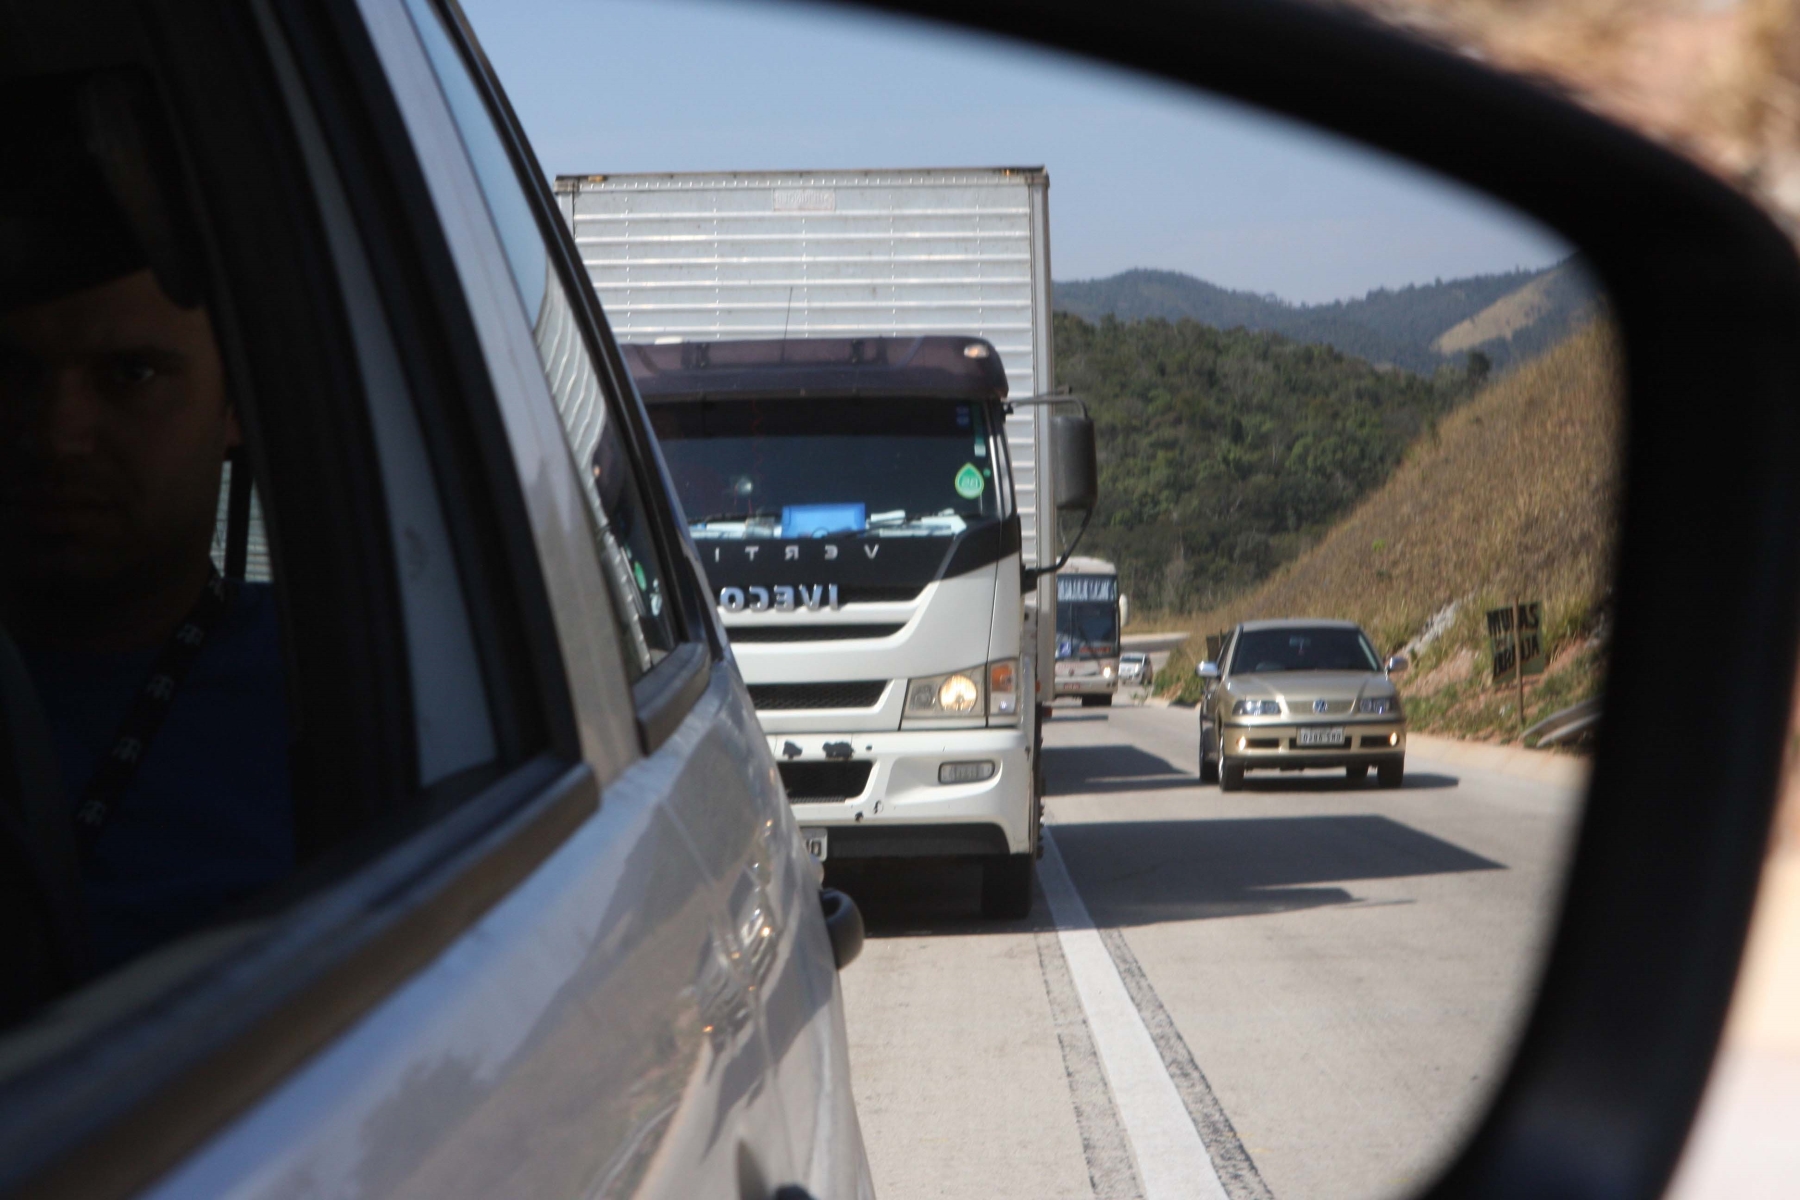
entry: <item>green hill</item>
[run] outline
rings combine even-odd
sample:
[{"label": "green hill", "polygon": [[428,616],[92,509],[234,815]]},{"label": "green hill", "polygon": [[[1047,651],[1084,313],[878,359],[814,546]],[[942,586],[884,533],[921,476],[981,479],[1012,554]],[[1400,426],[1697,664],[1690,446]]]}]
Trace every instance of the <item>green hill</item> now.
[{"label": "green hill", "polygon": [[[1412,724],[1466,735],[1510,737],[1520,725],[1511,690],[1491,688],[1483,611],[1520,599],[1543,600],[1553,670],[1530,689],[1526,713],[1531,720],[1599,689],[1621,423],[1618,358],[1607,328],[1592,322],[1559,347],[1488,386],[1425,434],[1395,471],[1312,547],[1252,591],[1184,622],[1199,634],[1254,617],[1305,616],[1356,619],[1388,652],[1410,644],[1416,652],[1412,671],[1402,678]],[[1174,656],[1161,683],[1192,692],[1192,651]]]},{"label": "green hill", "polygon": [[1372,291],[1360,299],[1313,305],[1293,305],[1274,297],[1228,290],[1178,272],[1137,269],[1099,280],[1057,282],[1053,285],[1054,307],[1092,323],[1109,314],[1124,322],[1154,318],[1175,322],[1185,317],[1216,328],[1274,332],[1301,342],[1325,344],[1359,358],[1429,375],[1446,364],[1461,368],[1469,351],[1478,351],[1501,370],[1539,354],[1593,314],[1596,292],[1577,261],[1572,259],[1551,267]]},{"label": "green hill", "polygon": [[1058,378],[1086,400],[1097,427],[1102,495],[1082,550],[1114,561],[1138,613],[1185,613],[1211,607],[1254,586],[1321,536],[1364,495],[1387,479],[1411,443],[1470,395],[1476,380],[1459,371],[1428,377],[1378,368],[1327,346],[1305,344],[1268,333],[1216,329],[1193,320],[1087,321],[1058,312],[1055,327]]}]

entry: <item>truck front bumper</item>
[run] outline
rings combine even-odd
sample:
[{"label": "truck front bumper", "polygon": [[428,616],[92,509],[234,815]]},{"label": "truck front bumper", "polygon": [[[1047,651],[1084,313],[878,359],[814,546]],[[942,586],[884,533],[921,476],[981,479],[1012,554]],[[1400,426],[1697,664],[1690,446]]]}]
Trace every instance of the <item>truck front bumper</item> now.
[{"label": "truck front bumper", "polygon": [[[862,763],[871,765],[860,793],[845,798],[817,801],[789,794],[798,824],[829,830],[828,857],[902,857],[1027,852],[1031,850],[1032,774],[1029,737],[1022,727],[834,734],[774,734],[766,739],[792,793],[808,790],[800,780],[849,769],[860,775]],[[940,770],[947,764],[992,763],[993,775],[981,781],[941,783]],[[826,756],[825,745],[832,745],[837,757]]]},{"label": "truck front bumper", "polygon": [[1112,694],[1116,692],[1117,681],[1114,677],[1095,674],[1079,676],[1058,676],[1055,681],[1055,691],[1058,696],[1102,694]]}]

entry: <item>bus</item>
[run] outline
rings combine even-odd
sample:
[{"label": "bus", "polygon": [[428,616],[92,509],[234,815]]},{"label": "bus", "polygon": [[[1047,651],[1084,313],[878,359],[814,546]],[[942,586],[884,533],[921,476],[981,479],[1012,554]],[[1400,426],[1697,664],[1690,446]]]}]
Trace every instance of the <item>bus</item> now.
[{"label": "bus", "polygon": [[1116,566],[1102,559],[1074,556],[1056,576],[1057,598],[1055,696],[1077,696],[1084,706],[1110,706],[1118,687],[1119,645],[1126,601],[1119,593]]}]

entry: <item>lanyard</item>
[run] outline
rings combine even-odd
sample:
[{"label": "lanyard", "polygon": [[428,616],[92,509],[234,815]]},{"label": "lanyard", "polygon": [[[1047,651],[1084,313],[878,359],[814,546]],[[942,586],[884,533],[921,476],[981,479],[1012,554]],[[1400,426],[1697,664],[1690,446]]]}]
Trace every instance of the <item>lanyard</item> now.
[{"label": "lanyard", "polygon": [[75,813],[76,832],[84,854],[91,853],[95,841],[134,779],[172,704],[176,691],[230,603],[231,589],[215,567],[197,601],[159,653],[144,684],[137,693],[106,754],[101,759],[85,789]]}]

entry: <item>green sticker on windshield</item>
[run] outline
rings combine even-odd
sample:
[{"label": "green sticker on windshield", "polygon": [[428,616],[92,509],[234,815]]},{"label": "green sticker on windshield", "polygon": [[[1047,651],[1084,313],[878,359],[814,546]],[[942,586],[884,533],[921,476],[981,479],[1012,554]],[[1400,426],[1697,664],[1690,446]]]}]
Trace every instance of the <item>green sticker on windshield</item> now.
[{"label": "green sticker on windshield", "polygon": [[956,474],[954,482],[955,489],[960,496],[970,499],[978,498],[984,490],[985,482],[979,469],[973,463],[965,463]]}]

